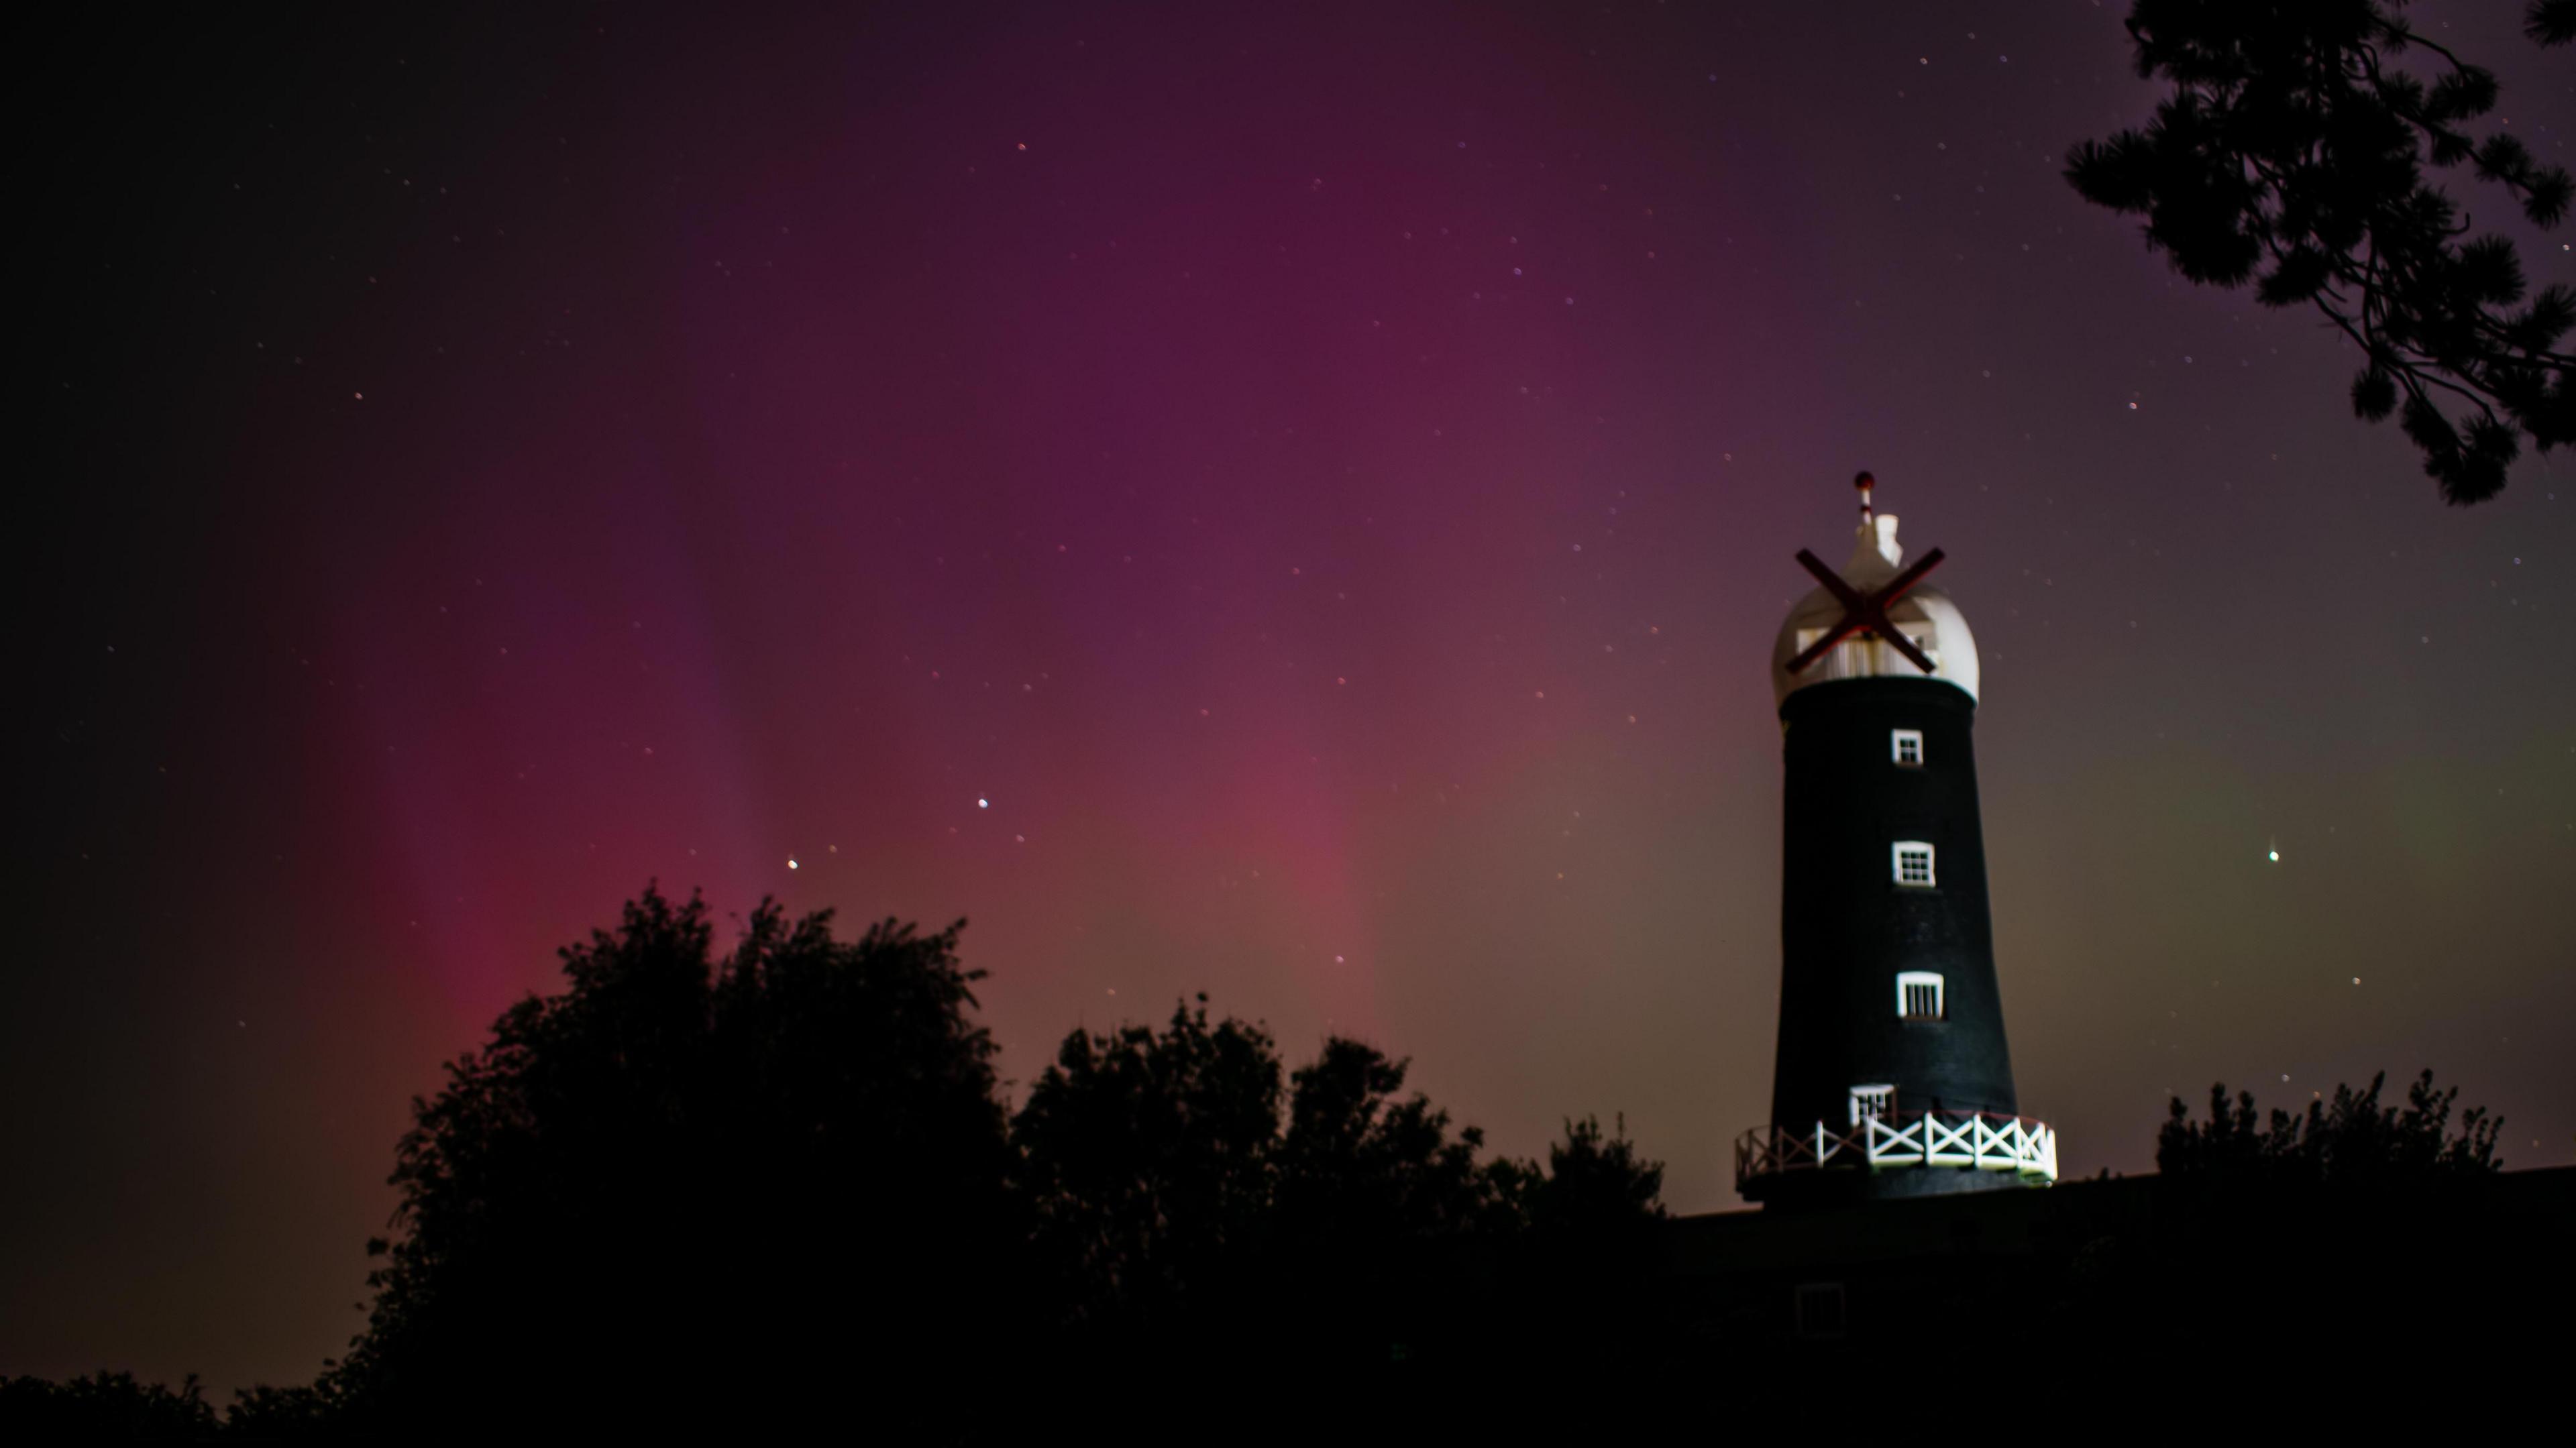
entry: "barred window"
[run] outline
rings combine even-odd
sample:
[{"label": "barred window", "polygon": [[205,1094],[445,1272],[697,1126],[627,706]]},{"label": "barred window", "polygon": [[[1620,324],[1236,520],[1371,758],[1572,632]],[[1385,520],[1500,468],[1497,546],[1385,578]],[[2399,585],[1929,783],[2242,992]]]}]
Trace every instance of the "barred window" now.
[{"label": "barred window", "polygon": [[1899,973],[1896,979],[1898,1014],[1904,1020],[1942,1020],[1946,1017],[1945,984],[1943,975],[1933,972],[1909,971]]},{"label": "barred window", "polygon": [[1891,1110],[1895,1088],[1892,1084],[1851,1086],[1849,1094],[1851,1127],[1859,1127],[1865,1119],[1882,1118]]}]

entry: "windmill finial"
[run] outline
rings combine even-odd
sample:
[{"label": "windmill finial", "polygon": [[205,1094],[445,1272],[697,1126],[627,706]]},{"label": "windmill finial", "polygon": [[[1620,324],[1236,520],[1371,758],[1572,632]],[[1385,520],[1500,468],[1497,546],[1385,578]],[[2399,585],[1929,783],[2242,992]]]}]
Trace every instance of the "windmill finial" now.
[{"label": "windmill finial", "polygon": [[1874,477],[1869,471],[1862,471],[1857,474],[1853,482],[1860,495],[1860,515],[1865,528],[1874,516],[1872,501],[1872,491],[1874,487]]}]

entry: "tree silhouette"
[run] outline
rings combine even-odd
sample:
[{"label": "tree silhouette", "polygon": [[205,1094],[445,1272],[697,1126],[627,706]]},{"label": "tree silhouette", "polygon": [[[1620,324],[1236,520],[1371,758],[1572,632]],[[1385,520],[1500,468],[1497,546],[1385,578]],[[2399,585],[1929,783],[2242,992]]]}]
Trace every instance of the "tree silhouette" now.
[{"label": "tree silhouette", "polygon": [[1581,1122],[1567,1121],[1565,1139],[1551,1147],[1547,1174],[1533,1185],[1530,1198],[1534,1227],[1542,1233],[1587,1242],[1603,1241],[1666,1218],[1660,1199],[1663,1164],[1643,1158],[1625,1132],[1624,1117],[1618,1119],[1613,1134],[1605,1135],[1596,1117],[1586,1117]]},{"label": "tree silhouette", "polygon": [[1040,1258],[1054,1275],[1056,1317],[1068,1327],[1117,1332],[1164,1332],[1248,1285],[1242,1280],[1263,1249],[1272,1194],[1283,1073],[1272,1040],[1262,1028],[1229,1018],[1211,1028],[1202,996],[1197,1011],[1178,1006],[1164,1032],[1132,1025],[1103,1036],[1076,1029],[1035,1084],[1012,1129]]},{"label": "tree silhouette", "polygon": [[[2481,1107],[2454,1115],[2457,1088],[2436,1090],[2429,1070],[2411,1084],[2404,1107],[2381,1103],[2384,1073],[2359,1090],[2344,1084],[2299,1112],[2259,1113],[2252,1094],[2212,1087],[2209,1118],[2197,1121],[2178,1098],[2157,1137],[2158,1176],[2138,1182],[2132,1209],[2090,1218],[2105,1231],[2075,1252],[2047,1313],[2023,1316],[2029,1352],[2064,1367],[2170,1357],[2178,1343],[2240,1341],[2259,1332],[2265,1381],[2316,1384],[2349,1367],[2355,1343],[2386,1341],[2493,1372],[2536,1348],[2522,1326],[2534,1303],[2555,1302],[2566,1279],[2561,1197],[2506,1189],[2495,1152],[2499,1121]],[[2216,1352],[2206,1367],[2214,1384],[2236,1387],[2241,1365]]]},{"label": "tree silhouette", "polygon": [[[2375,422],[2395,412],[2447,502],[2471,505],[2497,493],[2526,436],[2543,452],[2576,439],[2576,360],[2561,344],[2576,319],[2576,291],[2552,285],[2528,301],[2520,257],[2506,236],[2468,236],[2471,223],[2423,170],[2461,165],[2513,195],[2533,225],[2549,229],[2564,218],[2575,189],[2565,168],[2542,165],[2516,136],[2499,130],[2477,138],[2466,128],[2496,106],[2496,77],[2408,27],[2402,0],[2308,0],[2295,4],[2240,4],[2225,0],[2136,0],[2128,19],[2139,75],[2175,84],[2148,126],[2074,148],[2065,174],[2086,200],[2147,218],[2146,239],[2190,281],[2234,287],[2253,279],[2265,306],[2312,305],[2361,349],[2363,365],[2350,390],[2356,415]],[[2543,46],[2576,40],[2576,0],[2532,0],[2525,29]],[[2430,86],[2395,64],[2418,48],[2439,62]]]},{"label": "tree silhouette", "polygon": [[1643,1158],[1627,1135],[1622,1117],[1606,1135],[1596,1117],[1566,1122],[1564,1139],[1551,1146],[1546,1173],[1529,1175],[1522,1196],[1529,1223],[1529,1250],[1536,1282],[1559,1299],[1550,1312],[1589,1321],[1634,1318],[1660,1266],[1659,1227],[1668,1217],[1660,1201],[1663,1164]]},{"label": "tree silhouette", "polygon": [[2212,1086],[2209,1120],[2197,1123],[2176,1097],[2156,1144],[2159,1171],[2178,1177],[2226,1178],[2260,1182],[2357,1184],[2498,1171],[2501,1165],[2495,1153],[2501,1121],[2479,1106],[2466,1110],[2456,1135],[2448,1127],[2458,1088],[2436,1091],[2429,1068],[2410,1086],[2404,1109],[2379,1104],[2386,1073],[2378,1073],[2364,1091],[2339,1083],[2330,1102],[2319,1095],[2300,1116],[2275,1107],[2266,1126],[2259,1125],[2252,1092],[2240,1092],[2232,1103],[2222,1082]]},{"label": "tree silhouette", "polygon": [[676,906],[650,888],[614,930],[561,952],[568,990],[512,1006],[482,1049],[458,1059],[398,1149],[399,1228],[381,1253],[369,1327],[317,1388],[342,1428],[428,1432],[480,1427],[656,1429],[785,1427],[853,1391],[868,1396],[871,1418],[917,1436],[954,1436],[975,1401],[958,1390],[977,1371],[963,1345],[1008,1304],[1019,1227],[1007,1189],[1009,1153],[986,1031],[970,1022],[973,979],[954,957],[958,927],[927,936],[888,920],[851,943],[832,938],[828,911],[793,922],[765,901],[720,965],[703,903]]},{"label": "tree silhouette", "polygon": [[12,1441],[23,1443],[129,1441],[187,1442],[215,1437],[219,1423],[194,1373],[176,1391],[161,1383],[143,1384],[126,1372],[99,1372],[58,1383],[32,1377],[0,1377],[0,1427]]},{"label": "tree silhouette", "polygon": [[[1551,1150],[1548,1167],[1482,1154],[1483,1137],[1405,1086],[1409,1064],[1355,1040],[1328,1038],[1315,1060],[1287,1077],[1268,1031],[1235,1019],[1211,1022],[1204,1002],[1177,1007],[1165,1027],[1072,1032],[1012,1123],[1036,1244],[1053,1286],[1062,1380],[1086,1381],[1154,1365],[1161,1391],[1216,1398],[1270,1393],[1273,1426],[1357,1408],[1442,1402],[1441,1391],[1521,1365],[1561,1367],[1567,1344],[1633,1343],[1649,1334],[1639,1285],[1654,1274],[1661,1168],[1588,1117]],[[1310,1386],[1292,1401],[1278,1403],[1271,1385],[1283,1378]]]},{"label": "tree silhouette", "polygon": [[1292,1078],[1287,1126],[1280,1143],[1276,1212],[1281,1304],[1292,1317],[1337,1324],[1340,1330],[1306,1344],[1327,1372],[1374,1373],[1418,1359],[1437,1344],[1472,1342],[1474,1324],[1491,1319],[1501,1261],[1523,1226],[1520,1196],[1531,1169],[1517,1162],[1477,1160],[1483,1133],[1471,1125],[1451,1134],[1449,1116],[1421,1094],[1401,1095],[1410,1064],[1353,1040],[1334,1038]]}]

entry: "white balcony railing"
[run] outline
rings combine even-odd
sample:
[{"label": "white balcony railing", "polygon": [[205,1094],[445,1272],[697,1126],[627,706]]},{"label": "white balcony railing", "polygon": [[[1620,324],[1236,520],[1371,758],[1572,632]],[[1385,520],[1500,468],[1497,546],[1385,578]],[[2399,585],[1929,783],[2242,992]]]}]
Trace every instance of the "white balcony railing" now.
[{"label": "white balcony railing", "polygon": [[2018,1172],[2026,1181],[2055,1182],[2058,1172],[2055,1131],[2037,1120],[1984,1112],[1900,1112],[1868,1117],[1846,1131],[1820,1121],[1805,1129],[1770,1126],[1749,1130],[1736,1142],[1736,1176],[1739,1188],[1756,1179],[1796,1170],[1827,1169],[1875,1171],[1935,1166]]}]

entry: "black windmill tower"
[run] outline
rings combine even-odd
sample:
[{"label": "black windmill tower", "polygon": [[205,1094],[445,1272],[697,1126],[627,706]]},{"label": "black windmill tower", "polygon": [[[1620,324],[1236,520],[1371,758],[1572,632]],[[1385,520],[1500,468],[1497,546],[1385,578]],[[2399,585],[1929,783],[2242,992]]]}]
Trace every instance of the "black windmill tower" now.
[{"label": "black windmill tower", "polygon": [[1780,1014],[1771,1123],[1737,1142],[1737,1185],[1746,1196],[1774,1207],[2003,1188],[2056,1179],[2056,1137],[2045,1124],[2019,1116],[1992,948],[1972,735],[1980,677],[1974,638],[1957,606],[1921,582],[1944,558],[1937,548],[1905,567],[1893,516],[1873,512],[1870,474],[1861,473],[1858,544],[1839,574],[1803,549],[1796,558],[1822,585],[1793,608],[1776,642],[1772,670],[1786,761]]}]

